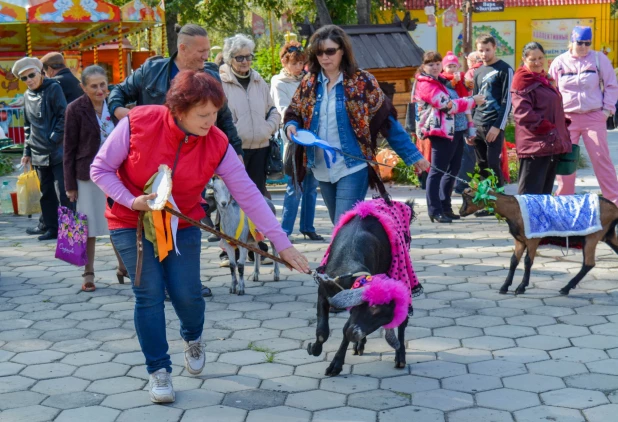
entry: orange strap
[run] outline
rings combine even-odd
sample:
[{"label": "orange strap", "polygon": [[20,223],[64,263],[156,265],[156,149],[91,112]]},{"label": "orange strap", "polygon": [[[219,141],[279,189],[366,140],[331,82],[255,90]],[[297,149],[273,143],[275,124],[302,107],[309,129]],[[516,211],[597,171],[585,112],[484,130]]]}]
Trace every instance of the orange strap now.
[{"label": "orange strap", "polygon": [[167,242],[165,230],[165,226],[163,220],[162,211],[152,211],[153,222],[155,229],[156,239],[159,261],[163,261],[168,255]]}]

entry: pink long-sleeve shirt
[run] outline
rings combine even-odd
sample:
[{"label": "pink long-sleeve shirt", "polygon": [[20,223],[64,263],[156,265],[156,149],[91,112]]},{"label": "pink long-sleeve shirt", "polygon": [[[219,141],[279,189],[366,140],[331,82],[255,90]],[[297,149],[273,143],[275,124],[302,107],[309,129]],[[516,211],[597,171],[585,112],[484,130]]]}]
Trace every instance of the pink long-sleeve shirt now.
[{"label": "pink long-sleeve shirt", "polygon": [[[286,234],[281,228],[279,223],[265,201],[262,195],[255,185],[248,176],[234,149],[228,145],[224,158],[216,169],[216,174],[222,178],[234,198],[256,226],[260,230],[273,242],[278,251],[282,251],[292,246]],[[117,171],[129,155],[130,141],[130,131],[128,118],[123,118],[99,151],[91,167],[90,177],[101,188],[103,192],[117,203],[130,209],[136,197],[128,190],[118,176]]]},{"label": "pink long-sleeve shirt", "polygon": [[[559,90],[563,97],[564,110],[566,113],[581,114],[595,111],[606,110],[612,114],[616,112],[616,103],[618,99],[618,82],[610,61],[602,52],[592,51],[585,57],[574,56],[569,50],[553,60],[548,72],[556,81]],[[601,92],[599,77],[604,81],[604,93]],[[597,57],[599,65],[597,70]]]}]

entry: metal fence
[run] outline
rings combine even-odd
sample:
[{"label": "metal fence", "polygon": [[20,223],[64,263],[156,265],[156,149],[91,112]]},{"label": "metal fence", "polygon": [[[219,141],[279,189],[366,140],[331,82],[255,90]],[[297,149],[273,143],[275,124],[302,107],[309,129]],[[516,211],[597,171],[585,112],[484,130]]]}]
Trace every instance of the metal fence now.
[{"label": "metal fence", "polygon": [[0,126],[7,137],[13,140],[14,143],[19,144],[23,144],[25,141],[25,137],[23,128],[24,124],[24,107],[0,107]]}]

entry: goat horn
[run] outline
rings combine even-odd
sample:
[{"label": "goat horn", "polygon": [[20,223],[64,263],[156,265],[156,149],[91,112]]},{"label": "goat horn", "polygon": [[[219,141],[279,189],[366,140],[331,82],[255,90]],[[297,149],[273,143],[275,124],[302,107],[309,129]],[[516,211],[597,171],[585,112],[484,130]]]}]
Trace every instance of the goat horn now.
[{"label": "goat horn", "polygon": [[359,287],[358,289],[344,290],[329,299],[329,302],[333,307],[341,309],[348,308],[361,304],[363,301],[362,297],[364,289]]},{"label": "goat horn", "polygon": [[385,329],[385,339],[387,342],[393,349],[398,350],[400,346],[400,343],[397,337],[393,328],[389,329]]}]

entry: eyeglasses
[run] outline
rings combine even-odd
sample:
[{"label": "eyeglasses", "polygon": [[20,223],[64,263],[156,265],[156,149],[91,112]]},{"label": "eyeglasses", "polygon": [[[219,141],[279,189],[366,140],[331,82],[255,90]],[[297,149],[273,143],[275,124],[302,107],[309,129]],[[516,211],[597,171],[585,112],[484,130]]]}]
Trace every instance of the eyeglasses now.
[{"label": "eyeglasses", "polygon": [[245,60],[249,62],[252,62],[254,59],[254,55],[250,54],[249,55],[243,56],[238,56],[234,57],[235,60],[240,63],[244,62]]},{"label": "eyeglasses", "polygon": [[286,53],[302,52],[303,50],[302,46],[290,46],[286,51]]},{"label": "eyeglasses", "polygon": [[584,45],[589,47],[590,45],[591,47],[591,41],[578,41],[576,42],[578,46],[584,46]]},{"label": "eyeglasses", "polygon": [[24,76],[20,77],[20,80],[24,82],[25,82],[29,79],[34,79],[36,76],[38,72],[34,72]]},{"label": "eyeglasses", "polygon": [[322,57],[324,54],[329,57],[334,55],[338,52],[337,51],[341,49],[341,47],[336,47],[338,48],[328,48],[324,50],[319,50],[316,52],[316,56],[318,57]]}]

